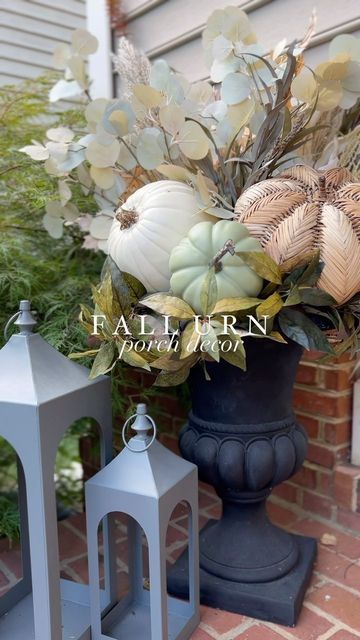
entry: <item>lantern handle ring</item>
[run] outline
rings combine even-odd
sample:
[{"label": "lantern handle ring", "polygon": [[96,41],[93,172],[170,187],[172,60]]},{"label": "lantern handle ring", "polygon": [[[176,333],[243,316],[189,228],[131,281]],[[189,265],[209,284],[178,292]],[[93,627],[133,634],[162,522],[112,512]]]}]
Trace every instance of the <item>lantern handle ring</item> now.
[{"label": "lantern handle ring", "polygon": [[6,342],[8,339],[8,332],[10,327],[20,315],[22,312],[23,311],[19,310],[12,316],[10,318],[7,322],[5,326],[3,334]]},{"label": "lantern handle ring", "polygon": [[155,422],[151,416],[147,414],[143,416],[149,420],[153,429],[153,434],[148,444],[144,448],[140,449],[136,449],[130,446],[129,442],[127,442],[125,437],[127,428],[131,420],[137,417],[138,414],[134,414],[126,420],[122,429],[122,439],[125,446],[131,451],[135,453],[141,453],[149,449],[152,445],[156,437],[157,431]]}]

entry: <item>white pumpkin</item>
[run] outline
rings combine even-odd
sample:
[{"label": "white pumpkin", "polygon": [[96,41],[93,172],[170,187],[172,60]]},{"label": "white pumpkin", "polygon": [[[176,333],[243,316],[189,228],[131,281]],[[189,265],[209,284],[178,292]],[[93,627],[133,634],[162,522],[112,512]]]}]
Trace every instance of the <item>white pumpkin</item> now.
[{"label": "white pumpkin", "polygon": [[183,182],[168,180],[162,180],[148,184],[134,192],[118,210],[110,231],[108,242],[108,252],[120,270],[131,274],[141,281],[149,293],[169,290],[170,282],[169,256],[172,250],[188,232],[192,226],[201,221],[209,220],[209,216],[200,212],[200,206],[196,198],[194,190]]}]

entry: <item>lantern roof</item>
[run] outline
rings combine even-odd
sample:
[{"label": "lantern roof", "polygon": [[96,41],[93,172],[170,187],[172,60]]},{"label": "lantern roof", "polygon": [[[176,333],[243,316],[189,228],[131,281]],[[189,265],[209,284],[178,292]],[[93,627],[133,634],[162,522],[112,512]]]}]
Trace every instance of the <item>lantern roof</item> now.
[{"label": "lantern roof", "polygon": [[44,340],[38,333],[32,333],[32,329],[36,325],[36,321],[30,310],[30,302],[21,300],[20,310],[11,320],[18,316],[14,323],[19,327],[20,332],[12,335],[0,352],[0,402],[38,406],[64,395],[72,393],[85,387],[91,387],[104,377],[94,380],[88,380],[89,370],[85,367],[73,362],[61,354]]},{"label": "lantern roof", "polygon": [[[159,499],[173,488],[187,476],[194,471],[195,466],[172,452],[155,439],[145,435],[145,431],[149,430],[151,426],[155,427],[154,422],[145,414],[144,405],[140,403],[137,408],[136,419],[132,427],[137,433],[129,442],[117,457],[88,481],[88,485],[96,486],[115,490],[120,493],[133,494]],[[147,427],[144,420],[148,420]]]}]

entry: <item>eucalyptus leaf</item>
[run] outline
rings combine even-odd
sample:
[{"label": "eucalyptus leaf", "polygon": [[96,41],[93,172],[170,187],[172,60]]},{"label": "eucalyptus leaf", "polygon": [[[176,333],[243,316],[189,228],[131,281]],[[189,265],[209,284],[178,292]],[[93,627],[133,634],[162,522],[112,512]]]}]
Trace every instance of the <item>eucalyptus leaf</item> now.
[{"label": "eucalyptus leaf", "polygon": [[105,168],[113,166],[115,164],[119,154],[120,148],[120,143],[116,139],[109,145],[101,145],[95,140],[90,143],[85,152],[86,159],[93,165],[98,168]]},{"label": "eucalyptus leaf", "polygon": [[114,175],[113,171],[111,167],[101,168],[94,166],[90,166],[90,173],[91,177],[97,186],[103,189],[110,189],[114,184]]},{"label": "eucalyptus leaf", "polygon": [[179,145],[182,152],[188,158],[195,160],[199,160],[205,157],[209,150],[209,140],[202,128],[197,122],[191,121],[187,121],[181,128],[179,132]]},{"label": "eucalyptus leaf", "polygon": [[92,54],[96,52],[98,48],[98,42],[97,38],[88,31],[84,29],[77,29],[71,33],[71,40],[73,49],[81,56],[86,56]]},{"label": "eucalyptus leaf", "polygon": [[234,105],[243,102],[251,93],[251,86],[249,77],[241,73],[236,72],[227,74],[223,80],[220,93],[221,93],[221,98],[227,105]]},{"label": "eucalyptus leaf", "polygon": [[160,131],[154,127],[150,128],[145,128],[139,133],[138,139],[136,153],[140,165],[145,169],[149,170],[154,169],[163,162],[164,158],[163,150],[161,148],[159,142]]},{"label": "eucalyptus leaf", "polygon": [[145,107],[149,109],[158,107],[162,100],[162,96],[161,92],[152,87],[148,85],[142,84],[135,84],[132,88],[132,92],[136,97]]},{"label": "eucalyptus leaf", "polygon": [[177,165],[169,164],[162,164],[156,167],[157,171],[166,177],[171,180],[175,180],[179,181],[186,182],[194,178],[193,174],[188,170],[183,167]]},{"label": "eucalyptus leaf", "polygon": [[180,106],[174,103],[170,103],[170,104],[162,107],[159,111],[159,119],[162,126],[166,131],[174,136],[178,133],[185,123],[185,118],[184,113]]},{"label": "eucalyptus leaf", "polygon": [[82,93],[82,89],[76,80],[67,81],[61,78],[51,89],[49,95],[49,101],[54,102],[71,98],[78,96]]},{"label": "eucalyptus leaf", "polygon": [[44,227],[51,237],[55,239],[60,239],[63,234],[63,219],[52,215],[46,212],[42,220]]}]

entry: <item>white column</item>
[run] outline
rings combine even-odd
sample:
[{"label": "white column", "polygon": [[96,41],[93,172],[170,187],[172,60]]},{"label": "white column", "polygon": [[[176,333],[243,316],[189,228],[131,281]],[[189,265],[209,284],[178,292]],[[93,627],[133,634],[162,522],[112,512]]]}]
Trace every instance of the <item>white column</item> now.
[{"label": "white column", "polygon": [[88,70],[91,81],[90,92],[92,98],[113,98],[113,86],[112,65],[110,56],[111,50],[111,34],[110,21],[106,5],[106,0],[86,0],[87,28],[99,41],[99,46],[97,52],[89,56],[89,65]]},{"label": "white column", "polygon": [[360,378],[354,383],[353,394],[353,406],[352,429],[352,439],[351,456],[351,460],[352,464],[360,466]]}]

